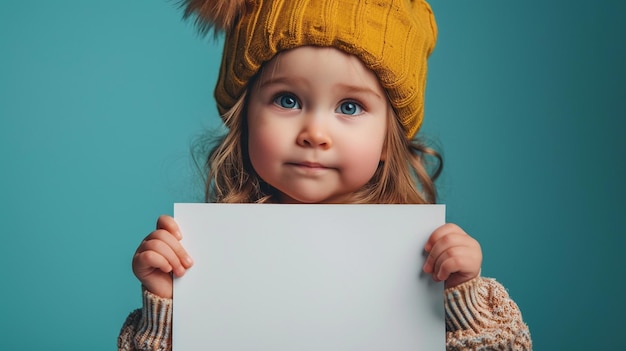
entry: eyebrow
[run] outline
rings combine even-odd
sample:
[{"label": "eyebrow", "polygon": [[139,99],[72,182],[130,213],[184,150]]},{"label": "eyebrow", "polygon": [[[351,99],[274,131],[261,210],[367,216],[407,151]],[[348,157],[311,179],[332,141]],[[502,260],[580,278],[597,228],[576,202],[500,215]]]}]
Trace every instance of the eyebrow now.
[{"label": "eyebrow", "polygon": [[264,87],[268,85],[279,84],[289,84],[295,82],[301,81],[305,81],[304,80],[297,78],[291,78],[284,76],[280,76],[276,77],[274,76],[267,79],[261,79],[259,83],[260,88]]},{"label": "eyebrow", "polygon": [[[337,87],[344,91],[356,94],[361,94],[372,95],[379,99],[385,99],[381,95],[372,89],[368,87],[348,84],[342,83],[344,84],[336,84],[335,87]],[[295,77],[277,76],[279,77],[271,77],[267,79],[261,80],[259,83],[259,89],[269,85],[278,84],[292,84],[295,82],[306,82],[306,80]]]},{"label": "eyebrow", "polygon": [[352,93],[361,94],[373,95],[379,99],[383,99],[383,96],[382,96],[371,88],[364,86],[358,86],[347,84],[337,84],[337,86],[341,88],[341,89]]}]

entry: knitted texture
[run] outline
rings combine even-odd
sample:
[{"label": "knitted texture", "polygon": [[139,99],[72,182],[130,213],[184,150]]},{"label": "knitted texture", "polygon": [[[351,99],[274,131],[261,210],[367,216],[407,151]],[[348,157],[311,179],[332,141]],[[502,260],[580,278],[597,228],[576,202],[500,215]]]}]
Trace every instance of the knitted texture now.
[{"label": "knitted texture", "polygon": [[127,318],[118,337],[118,351],[132,351],[166,351],[171,350],[171,346],[172,300],[160,297],[145,290],[143,292],[143,308],[133,311]]},{"label": "knitted texture", "polygon": [[513,350],[517,351],[532,350],[532,344],[528,328],[523,322],[520,310],[502,286],[493,279],[487,278],[477,278],[453,288],[446,290],[444,300],[447,334],[446,349],[462,351],[471,350]]},{"label": "knitted texture", "polygon": [[[446,351],[488,350],[532,350],[529,331],[515,302],[511,300],[504,287],[493,279],[479,277],[453,288],[445,289],[444,302],[446,318]],[[160,351],[171,350],[171,316],[172,306],[171,299],[163,299],[144,290],[143,308],[131,313],[122,327],[118,341],[118,351]]]},{"label": "knitted texture", "polygon": [[[422,122],[424,111],[424,96],[427,71],[427,59],[434,48],[437,35],[437,28],[431,8],[424,0],[256,0],[249,3],[232,28],[226,30],[222,62],[215,92],[215,96],[220,114],[224,115],[240,98],[251,80],[264,64],[283,51],[303,46],[333,47],[360,58],[364,64],[376,74],[404,128],[407,137],[412,138],[418,130]],[[188,4],[187,12],[201,12],[197,0]]]}]

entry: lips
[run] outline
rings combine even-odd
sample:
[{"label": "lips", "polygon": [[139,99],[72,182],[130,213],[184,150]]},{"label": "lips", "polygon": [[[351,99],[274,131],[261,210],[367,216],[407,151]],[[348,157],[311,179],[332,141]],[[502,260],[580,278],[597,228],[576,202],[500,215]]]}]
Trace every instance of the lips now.
[{"label": "lips", "polygon": [[319,163],[313,162],[308,162],[307,161],[303,162],[295,163],[295,165],[311,168],[329,168]]},{"label": "lips", "polygon": [[320,170],[333,169],[333,167],[329,167],[323,164],[316,162],[303,161],[299,162],[288,162],[287,164],[294,167],[305,170],[314,171]]}]

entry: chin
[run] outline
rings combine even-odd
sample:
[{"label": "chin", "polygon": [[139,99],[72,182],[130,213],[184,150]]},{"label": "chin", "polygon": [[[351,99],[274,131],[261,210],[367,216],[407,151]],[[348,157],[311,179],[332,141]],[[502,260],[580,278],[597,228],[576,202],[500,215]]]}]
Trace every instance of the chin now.
[{"label": "chin", "polygon": [[315,204],[324,202],[324,199],[314,198],[316,197],[298,196],[291,196],[286,194],[282,194],[280,200],[281,203],[286,204]]},{"label": "chin", "polygon": [[319,194],[289,194],[281,192],[280,202],[286,204],[329,204],[348,203],[348,194],[344,195],[336,196],[338,195],[323,197],[319,197]]}]

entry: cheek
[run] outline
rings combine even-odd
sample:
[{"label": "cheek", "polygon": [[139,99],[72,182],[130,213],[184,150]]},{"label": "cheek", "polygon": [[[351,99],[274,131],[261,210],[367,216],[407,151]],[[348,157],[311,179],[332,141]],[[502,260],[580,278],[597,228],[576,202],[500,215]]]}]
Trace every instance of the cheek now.
[{"label": "cheek", "polygon": [[275,133],[271,133],[268,129],[257,125],[251,125],[248,140],[248,151],[251,163],[256,172],[262,177],[268,172],[273,162],[277,157],[281,148],[279,139],[275,137]]},{"label": "cheek", "polygon": [[345,166],[344,170],[350,179],[355,182],[365,184],[370,180],[378,168],[381,158],[381,154],[383,147],[382,141],[380,142],[366,142],[358,144],[349,144],[345,146],[345,151],[344,155],[348,155],[345,159]]},{"label": "cheek", "polygon": [[272,148],[270,142],[259,133],[258,132],[254,133],[252,131],[249,135],[248,146],[248,150],[251,163],[255,170],[259,173],[257,169],[259,165],[265,164],[267,156],[268,155],[267,150]]}]

